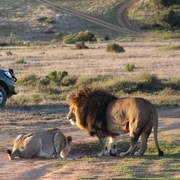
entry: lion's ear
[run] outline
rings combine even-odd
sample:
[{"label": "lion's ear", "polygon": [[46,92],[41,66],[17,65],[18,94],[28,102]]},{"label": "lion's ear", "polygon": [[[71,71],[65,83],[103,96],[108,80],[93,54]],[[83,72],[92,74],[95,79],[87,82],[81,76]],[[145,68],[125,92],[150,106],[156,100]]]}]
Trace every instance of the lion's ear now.
[{"label": "lion's ear", "polygon": [[68,143],[71,143],[72,141],[72,137],[70,136],[67,137]]}]

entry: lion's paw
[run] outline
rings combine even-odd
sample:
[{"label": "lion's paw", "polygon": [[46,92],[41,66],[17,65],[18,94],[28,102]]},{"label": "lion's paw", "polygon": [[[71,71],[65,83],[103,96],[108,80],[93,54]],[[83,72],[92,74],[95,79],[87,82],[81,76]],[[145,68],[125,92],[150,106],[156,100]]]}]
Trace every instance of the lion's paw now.
[{"label": "lion's paw", "polygon": [[143,154],[138,151],[133,154],[136,156],[143,156]]},{"label": "lion's paw", "polygon": [[140,156],[140,153],[138,151],[133,154],[136,156]]},{"label": "lion's paw", "polygon": [[103,150],[105,151],[102,151],[99,153],[98,154],[99,157],[104,156],[108,156],[109,154],[108,150]]},{"label": "lion's paw", "polygon": [[121,152],[120,155],[120,157],[126,156],[128,154],[125,152]]},{"label": "lion's paw", "polygon": [[98,157],[99,157],[103,156],[103,152],[99,152],[101,153],[98,153]]}]

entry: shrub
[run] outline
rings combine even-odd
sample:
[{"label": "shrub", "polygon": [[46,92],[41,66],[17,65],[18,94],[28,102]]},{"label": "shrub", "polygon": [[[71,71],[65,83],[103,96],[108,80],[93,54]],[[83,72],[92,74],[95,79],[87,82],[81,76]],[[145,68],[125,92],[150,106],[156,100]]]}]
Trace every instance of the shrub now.
[{"label": "shrub", "polygon": [[16,64],[24,64],[25,62],[23,57],[18,57],[15,61]]},{"label": "shrub", "polygon": [[125,65],[125,67],[126,71],[131,72],[133,72],[135,67],[135,65],[133,64],[129,64],[129,63]]},{"label": "shrub", "polygon": [[6,54],[8,56],[12,56],[14,54],[10,51],[7,51]]},{"label": "shrub", "polygon": [[75,85],[77,81],[77,77],[73,76],[72,77],[68,76],[67,76],[63,78],[61,82],[63,86],[68,86]]},{"label": "shrub", "polygon": [[159,15],[158,14],[156,18],[157,20],[157,24],[162,26],[163,27],[167,29],[172,29],[174,27],[180,27],[180,21],[179,23],[180,14],[177,12],[173,10],[172,10],[169,8]]},{"label": "shrub", "polygon": [[60,42],[56,39],[52,39],[51,42],[51,43],[55,43]]},{"label": "shrub", "polygon": [[58,86],[61,85],[62,85],[62,81],[64,78],[64,77],[68,76],[68,72],[64,71],[60,72],[62,71],[56,72],[58,71],[53,71],[49,73],[46,77],[46,79],[50,79],[48,80],[55,82]]},{"label": "shrub", "polygon": [[161,83],[160,79],[155,75],[154,74],[150,74],[145,72],[143,73],[138,74],[135,78],[135,81],[139,81],[144,82],[153,83],[157,84],[155,83]]},{"label": "shrub", "polygon": [[107,45],[106,50],[108,52],[113,52],[118,53],[125,52],[124,48],[121,46],[115,43],[111,43]]},{"label": "shrub", "polygon": [[151,3],[155,5],[153,6],[161,6],[159,5],[163,6],[162,5],[167,7],[173,5],[180,5],[180,1],[178,0],[152,0],[152,2]]},{"label": "shrub", "polygon": [[37,20],[40,22],[46,21],[48,18],[49,17],[39,17]]},{"label": "shrub", "polygon": [[76,42],[76,49],[88,49],[88,46],[86,46],[84,41],[78,41],[80,42]]},{"label": "shrub", "polygon": [[73,34],[68,35],[63,37],[63,41],[68,44],[73,44],[79,41],[96,41],[96,38],[94,34],[87,30],[85,31],[83,33],[83,31]]}]

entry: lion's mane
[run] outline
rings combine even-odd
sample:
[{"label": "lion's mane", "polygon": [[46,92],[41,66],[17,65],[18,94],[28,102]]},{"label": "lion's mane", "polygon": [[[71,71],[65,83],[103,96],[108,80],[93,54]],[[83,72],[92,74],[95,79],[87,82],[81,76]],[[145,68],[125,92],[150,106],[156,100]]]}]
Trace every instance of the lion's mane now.
[{"label": "lion's mane", "polygon": [[117,99],[117,97],[104,91],[104,90],[97,88],[92,88],[88,86],[83,86],[77,90],[73,92],[67,97],[67,101],[69,105],[72,105],[79,109],[79,113],[80,121],[81,125],[87,129],[90,135],[94,135],[98,133],[98,134],[107,135],[108,133],[106,126],[106,114],[107,108],[110,102]]}]

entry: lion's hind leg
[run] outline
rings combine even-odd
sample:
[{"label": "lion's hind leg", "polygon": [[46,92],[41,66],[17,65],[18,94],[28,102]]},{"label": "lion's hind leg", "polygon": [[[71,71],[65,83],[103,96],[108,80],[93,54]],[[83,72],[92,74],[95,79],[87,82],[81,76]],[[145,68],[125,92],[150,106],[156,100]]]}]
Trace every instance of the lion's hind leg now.
[{"label": "lion's hind leg", "polygon": [[143,156],[147,148],[147,141],[150,134],[152,130],[153,125],[151,121],[149,121],[145,127],[141,135],[141,142],[140,149],[136,152],[133,154],[139,156]]},{"label": "lion's hind leg", "polygon": [[121,152],[120,155],[121,157],[129,155],[133,155],[137,146],[137,144],[138,138],[131,137],[131,143],[129,149],[125,152]]},{"label": "lion's hind leg", "polygon": [[142,128],[138,128],[132,125],[130,126],[134,128],[130,128],[130,140],[131,140],[129,149],[125,152],[120,153],[120,156],[133,155],[135,152],[137,145],[137,144],[139,137],[141,134],[143,130]]}]

